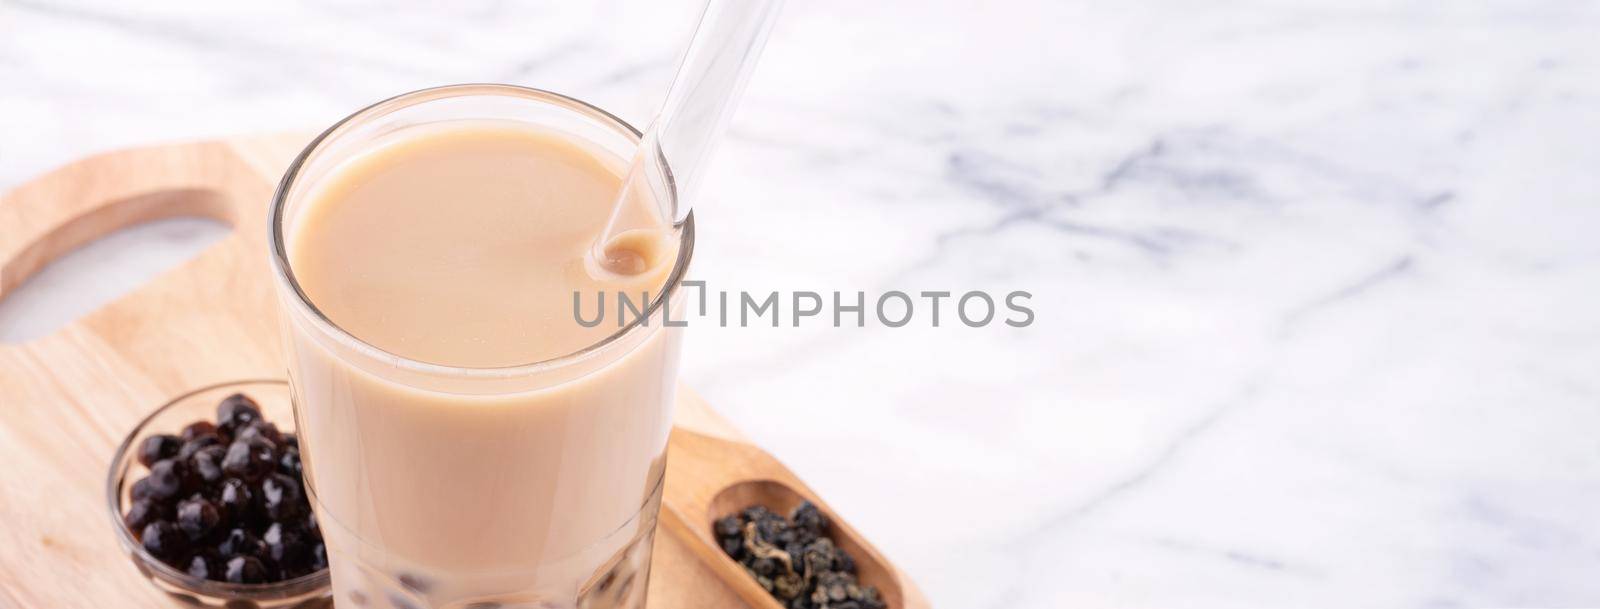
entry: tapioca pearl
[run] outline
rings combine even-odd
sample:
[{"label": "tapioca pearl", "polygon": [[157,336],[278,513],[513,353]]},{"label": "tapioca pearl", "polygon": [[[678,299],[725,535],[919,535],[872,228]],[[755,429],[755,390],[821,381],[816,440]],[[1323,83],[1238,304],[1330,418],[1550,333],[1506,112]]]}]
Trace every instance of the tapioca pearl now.
[{"label": "tapioca pearl", "polygon": [[268,579],[269,573],[265,564],[259,559],[253,556],[235,556],[227,560],[225,567],[224,580],[231,583],[262,583]]},{"label": "tapioca pearl", "polygon": [[190,442],[203,437],[216,437],[217,433],[217,426],[213,423],[209,421],[200,420],[191,423],[183,428],[179,434],[180,438],[186,442]]},{"label": "tapioca pearl", "polygon": [[190,473],[187,466],[184,462],[173,459],[163,459],[151,466],[149,475],[146,479],[149,486],[148,493],[150,498],[160,501],[170,501],[184,493],[184,491],[193,485],[189,479]]},{"label": "tapioca pearl", "polygon": [[276,451],[274,445],[260,437],[236,439],[229,447],[222,463],[223,469],[227,475],[254,482],[276,469]]},{"label": "tapioca pearl", "polygon": [[309,507],[302,493],[299,481],[281,473],[272,473],[262,480],[260,488],[262,492],[261,500],[267,515],[272,520],[281,522],[295,519],[307,512]]},{"label": "tapioca pearl", "polygon": [[139,532],[143,530],[145,526],[169,515],[162,505],[149,498],[133,501],[124,517],[124,522],[130,531]]},{"label": "tapioca pearl", "polygon": [[146,499],[153,499],[153,486],[147,475],[134,482],[130,489],[130,499],[136,501]]},{"label": "tapioca pearl", "polygon": [[214,486],[221,482],[225,475],[222,466],[226,453],[225,447],[214,444],[196,451],[188,459],[189,467],[200,480],[202,484]]},{"label": "tapioca pearl", "polygon": [[217,407],[217,422],[219,428],[227,430],[231,437],[232,431],[240,429],[261,417],[260,407],[250,398],[242,394],[233,394],[222,400]]},{"label": "tapioca pearl", "polygon": [[157,520],[145,526],[142,530],[140,536],[141,543],[146,551],[165,562],[172,562],[182,557],[187,551],[189,547],[188,539],[178,526],[171,521]]},{"label": "tapioca pearl", "polygon": [[137,460],[147,467],[151,467],[158,461],[176,456],[182,447],[182,441],[178,436],[167,434],[157,434],[145,438],[141,443],[137,452]]},{"label": "tapioca pearl", "polygon": [[328,567],[328,561],[325,544],[321,543],[316,543],[313,547],[311,555],[311,561],[309,566],[312,571],[319,571]]},{"label": "tapioca pearl", "polygon": [[264,558],[268,558],[268,549],[264,541],[247,530],[242,528],[234,528],[227,533],[217,545],[218,554],[227,557],[243,555]]},{"label": "tapioca pearl", "polygon": [[212,502],[200,496],[196,496],[179,503],[177,510],[177,524],[191,541],[197,541],[211,534],[221,521],[221,513]]},{"label": "tapioca pearl", "polygon": [[223,576],[222,562],[216,555],[206,552],[193,554],[184,565],[185,570],[189,575],[201,579],[222,580]]},{"label": "tapioca pearl", "polygon": [[261,438],[269,442],[275,447],[280,447],[282,436],[276,425],[263,419],[257,419],[237,431],[233,441],[246,440],[252,438]]},{"label": "tapioca pearl", "polygon": [[267,545],[269,557],[283,572],[286,579],[309,573],[308,565],[310,561],[310,548],[304,541],[300,532],[293,527],[280,522],[273,522],[262,536],[262,541]]},{"label": "tapioca pearl", "polygon": [[255,492],[245,481],[235,478],[228,478],[223,481],[218,497],[218,504],[225,518],[231,522],[241,523],[250,520],[255,506]]},{"label": "tapioca pearl", "polygon": [[296,479],[300,479],[303,474],[303,466],[298,447],[286,446],[283,450],[278,462],[278,472],[288,475]]}]

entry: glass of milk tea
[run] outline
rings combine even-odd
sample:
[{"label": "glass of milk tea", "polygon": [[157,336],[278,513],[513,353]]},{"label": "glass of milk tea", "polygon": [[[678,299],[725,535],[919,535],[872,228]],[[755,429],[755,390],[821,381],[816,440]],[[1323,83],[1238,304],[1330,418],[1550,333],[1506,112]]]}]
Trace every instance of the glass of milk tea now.
[{"label": "glass of milk tea", "polygon": [[548,92],[505,85],[461,85],[407,93],[361,110],[321,134],[292,164],[272,201],[270,244],[307,489],[326,543],[336,601],[341,607],[395,608],[643,607],[672,416],[681,331],[667,316],[682,303],[681,285],[693,245],[693,219],[673,225],[671,174],[657,171],[647,188],[633,188],[623,211],[660,238],[630,240],[643,270],[622,276],[599,271],[587,258],[607,222],[641,134],[619,119],[583,102]]}]

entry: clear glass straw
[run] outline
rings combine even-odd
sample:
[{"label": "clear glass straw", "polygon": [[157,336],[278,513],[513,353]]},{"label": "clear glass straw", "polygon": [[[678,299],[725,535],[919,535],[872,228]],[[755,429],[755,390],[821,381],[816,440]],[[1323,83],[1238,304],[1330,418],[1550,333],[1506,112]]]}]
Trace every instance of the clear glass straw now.
[{"label": "clear glass straw", "polygon": [[[648,193],[658,205],[659,220],[676,227],[687,218],[706,165],[725,130],[776,19],[782,0],[710,0],[702,15],[662,107],[633,158],[605,230],[594,246],[593,255],[605,268],[617,272],[632,272],[629,261],[617,258],[608,246],[621,234],[633,229],[656,228],[633,225],[640,221],[622,212],[629,198]],[[676,193],[648,192],[652,185],[671,186]]]}]

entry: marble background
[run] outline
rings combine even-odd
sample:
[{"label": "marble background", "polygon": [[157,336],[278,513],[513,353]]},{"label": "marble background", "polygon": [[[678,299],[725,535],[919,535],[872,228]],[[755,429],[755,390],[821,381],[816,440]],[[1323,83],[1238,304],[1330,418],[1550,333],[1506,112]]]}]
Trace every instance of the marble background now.
[{"label": "marble background", "polygon": [[[800,473],[918,580],[939,607],[1600,606],[1600,5],[1565,1],[1466,2],[1329,0],[1180,2],[802,0],[788,6],[703,192],[697,276],[724,290],[1031,290],[1038,320],[1031,327],[693,328],[683,375],[721,410]],[[10,186],[77,156],[132,144],[265,130],[322,127],[364,103],[412,88],[463,81],[506,81],[576,94],[643,125],[660,99],[697,10],[695,0],[417,3],[76,2],[0,0],[0,186]],[[192,253],[221,233],[207,222],[181,220],[134,230],[58,264],[0,304],[0,337],[37,335]]]}]

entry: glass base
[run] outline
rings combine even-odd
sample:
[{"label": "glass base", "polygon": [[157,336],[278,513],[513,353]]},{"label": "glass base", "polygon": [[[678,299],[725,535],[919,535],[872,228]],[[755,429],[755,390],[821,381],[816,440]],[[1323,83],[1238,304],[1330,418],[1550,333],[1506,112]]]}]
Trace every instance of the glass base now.
[{"label": "glass base", "polygon": [[606,538],[574,555],[525,569],[465,572],[439,572],[402,564],[403,560],[385,555],[373,545],[352,538],[330,519],[320,518],[328,552],[334,597],[337,606],[399,609],[642,609],[645,605],[653,543],[662,495],[662,485],[658,483],[649,499],[631,521]]}]

